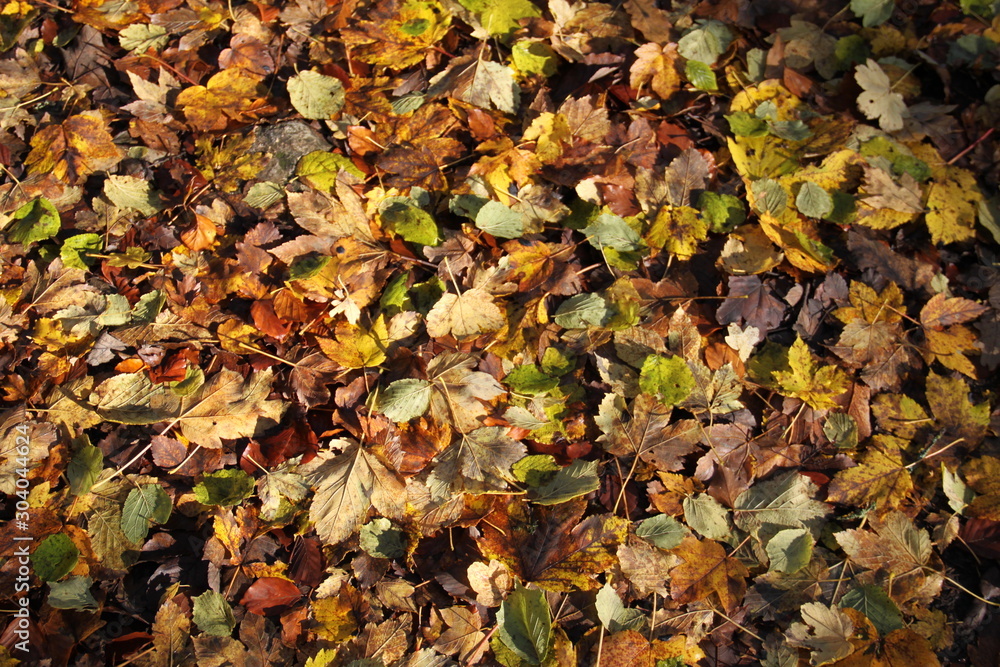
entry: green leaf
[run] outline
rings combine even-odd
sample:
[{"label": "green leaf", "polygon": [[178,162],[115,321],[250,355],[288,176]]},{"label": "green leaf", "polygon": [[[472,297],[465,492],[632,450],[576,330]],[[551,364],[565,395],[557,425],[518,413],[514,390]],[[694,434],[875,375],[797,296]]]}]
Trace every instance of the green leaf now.
[{"label": "green leaf", "polygon": [[554,50],[547,43],[537,40],[520,40],[512,48],[512,57],[515,67],[521,72],[528,74],[538,74],[548,78],[556,73],[559,60]]},{"label": "green leaf", "polygon": [[512,465],[511,471],[515,479],[531,487],[538,487],[549,481],[555,473],[563,469],[556,461],[552,455],[544,454],[526,456]]},{"label": "green leaf", "polygon": [[364,178],[364,174],[350,159],[345,156],[326,151],[318,150],[309,153],[301,158],[296,167],[296,174],[308,185],[318,190],[328,192],[332,189],[341,170],[345,171],[359,178]]},{"label": "green leaf", "polygon": [[504,377],[503,381],[513,392],[532,396],[543,395],[556,388],[560,383],[560,379],[543,372],[534,364],[527,364],[513,369],[508,375]]},{"label": "green leaf", "polygon": [[606,300],[598,294],[588,293],[586,294],[579,294],[568,299],[561,304],[555,313],[554,320],[558,325],[568,329],[582,329],[590,327],[600,327],[606,325],[612,315],[612,310]]},{"label": "green leaf", "polygon": [[543,591],[526,589],[517,581],[514,591],[504,600],[497,614],[498,635],[502,643],[530,665],[541,665],[548,653],[552,624],[549,608]]},{"label": "green leaf", "polygon": [[662,549],[671,549],[679,545],[690,532],[684,525],[668,514],[661,514],[642,521],[636,529],[636,535]]},{"label": "green leaf", "polygon": [[728,510],[710,495],[703,493],[686,497],[683,501],[684,517],[691,529],[703,536],[715,541],[725,541],[732,533],[732,527],[730,523]]},{"label": "green leaf", "polygon": [[793,120],[791,121],[768,121],[767,125],[771,133],[780,138],[789,141],[803,141],[811,136],[812,132],[805,123],[800,120]]},{"label": "green leaf", "polygon": [[589,493],[598,489],[600,485],[599,477],[597,472],[598,462],[576,459],[568,466],[559,470],[550,481],[536,489],[532,502],[542,505],[555,505]]},{"label": "green leaf", "polygon": [[537,6],[527,0],[459,0],[460,4],[477,15],[482,26],[491,36],[505,38],[510,36],[520,27],[519,23],[521,19],[540,16],[541,12]]},{"label": "green leaf", "polygon": [[957,472],[953,472],[943,463],[941,464],[942,476],[942,488],[948,501],[949,505],[956,514],[960,514],[968,504],[972,502],[976,496],[975,492],[965,484]]},{"label": "green leaf", "polygon": [[201,482],[195,485],[194,492],[197,500],[204,505],[231,506],[238,504],[250,496],[253,492],[255,484],[253,479],[240,469],[226,469],[204,475]]},{"label": "green leaf", "polygon": [[314,254],[308,254],[296,258],[288,270],[288,281],[307,280],[319,274],[326,266],[332,258],[328,255]]},{"label": "green leaf", "polygon": [[391,559],[403,556],[406,552],[403,532],[393,526],[389,519],[379,517],[360,528],[359,545],[371,557]]},{"label": "green leaf", "polygon": [[110,201],[120,208],[136,210],[145,216],[152,216],[163,208],[159,195],[151,189],[150,181],[135,176],[115,175],[110,175],[104,183],[104,192]]},{"label": "green leaf", "polygon": [[90,592],[89,588],[93,585],[93,581],[90,577],[82,576],[73,576],[62,582],[49,582],[50,592],[46,602],[52,607],[58,609],[68,609],[81,610],[96,609],[98,605],[96,600]]},{"label": "green leaf", "polygon": [[796,207],[800,213],[809,217],[820,219],[824,218],[832,212],[834,207],[832,198],[826,190],[812,182],[808,181],[803,183],[796,197]]},{"label": "green leaf", "polygon": [[710,92],[718,90],[717,78],[710,65],[704,63],[696,60],[688,60],[685,64],[685,76],[697,89]]},{"label": "green leaf", "polygon": [[288,80],[287,88],[292,105],[306,119],[325,120],[332,118],[341,110],[344,105],[346,97],[343,85],[339,79],[308,70],[299,73]]},{"label": "green leaf", "polygon": [[733,39],[732,33],[725,24],[717,20],[701,21],[701,26],[685,34],[678,42],[678,53],[689,60],[697,61],[710,66],[714,65],[719,56],[726,51]]},{"label": "green leaf", "polygon": [[665,357],[657,355],[648,355],[644,361],[640,372],[639,387],[642,392],[656,396],[664,404],[670,406],[676,405],[684,401],[691,393],[695,386],[695,379],[686,361],[679,357]]},{"label": "green leaf", "polygon": [[169,43],[170,37],[166,28],[155,24],[135,24],[130,25],[118,32],[119,39],[121,47],[136,54],[145,54],[150,48],[157,52]]},{"label": "green leaf", "polygon": [[852,449],[858,446],[858,427],[856,422],[853,417],[844,413],[833,413],[828,416],[824,423],[823,428],[824,435],[839,448],[844,449]]},{"label": "green leaf", "polygon": [[776,217],[782,213],[787,206],[787,193],[778,182],[768,178],[763,178],[755,181],[751,184],[751,188],[755,201],[755,206],[759,211],[768,213]]},{"label": "green leaf", "polygon": [[790,574],[797,572],[810,563],[815,542],[810,532],[806,529],[801,529],[786,529],[777,532],[767,543],[766,550],[770,563],[768,572],[778,572]]},{"label": "green leaf", "polygon": [[894,631],[903,627],[903,617],[898,607],[885,591],[877,586],[871,585],[864,585],[847,592],[839,603],[840,608],[850,607],[864,614],[872,623],[881,636],[885,636]]},{"label": "green leaf", "polygon": [[572,353],[566,352],[555,347],[549,347],[544,352],[541,365],[542,371],[548,374],[558,376],[562,376],[574,370],[576,366],[576,357]]},{"label": "green leaf", "polygon": [[616,215],[606,213],[601,215],[582,230],[591,245],[598,249],[609,248],[619,251],[636,251],[642,249],[642,243],[639,234],[627,224],[624,219]]},{"label": "green leaf", "polygon": [[91,233],[84,233],[72,236],[65,240],[60,250],[60,256],[63,262],[64,266],[86,270],[90,264],[97,260],[86,256],[87,251],[100,251],[103,246],[103,239],[99,234]]},{"label": "green leaf", "polygon": [[212,590],[208,590],[202,594],[193,598],[193,611],[192,618],[202,632],[208,635],[220,637],[226,637],[230,636],[236,624],[233,611],[223,595]]},{"label": "green leaf", "polygon": [[521,215],[499,202],[491,200],[485,203],[476,213],[474,221],[476,227],[483,231],[500,238],[518,238],[524,234],[524,223]]},{"label": "green leaf", "polygon": [[403,379],[391,383],[378,397],[377,407],[386,417],[396,422],[405,422],[420,416],[426,412],[430,405],[431,393],[431,383],[421,379]]},{"label": "green leaf", "polygon": [[56,581],[67,575],[75,568],[79,558],[80,552],[69,536],[61,532],[47,537],[40,543],[30,557],[35,574],[45,581]]},{"label": "green leaf", "polygon": [[256,183],[251,186],[245,198],[245,203],[249,206],[262,210],[265,210],[285,197],[285,190],[280,184],[270,181]]},{"label": "green leaf", "polygon": [[863,27],[867,28],[877,26],[888,20],[892,15],[895,5],[895,0],[851,0],[850,5],[851,10],[857,16],[863,19]]},{"label": "green leaf", "polygon": [[50,201],[42,197],[38,197],[16,209],[12,217],[13,223],[6,233],[8,238],[12,243],[28,244],[49,239],[57,234],[61,226],[61,219],[58,211]]},{"label": "green leaf", "polygon": [[144,540],[148,532],[150,522],[161,524],[166,522],[170,515],[172,504],[171,499],[159,484],[147,484],[132,490],[127,497],[122,509],[121,528],[126,537],[132,542],[139,543]]},{"label": "green leaf", "polygon": [[697,206],[703,218],[709,222],[711,231],[718,233],[727,233],[733,230],[746,220],[746,209],[742,201],[733,195],[723,194],[708,191],[704,191],[698,196]]},{"label": "green leaf", "polygon": [[399,200],[391,201],[391,202],[380,211],[380,219],[384,225],[407,241],[424,245],[435,246],[441,241],[438,226],[431,215],[422,209]]},{"label": "green leaf", "polygon": [[639,609],[629,609],[625,608],[617,593],[610,583],[606,583],[596,595],[595,607],[600,621],[609,632],[614,633],[624,630],[640,630],[645,623],[645,616],[643,611]]},{"label": "green leaf", "polygon": [[67,467],[67,475],[70,486],[70,492],[74,495],[79,496],[87,493],[96,481],[103,467],[103,455],[100,449],[88,443],[77,451]]},{"label": "green leaf", "polygon": [[771,480],[756,483],[738,496],[734,504],[734,521],[739,528],[756,536],[763,529],[768,529],[773,527],[810,528],[830,512],[830,507],[814,498],[816,487],[807,477],[793,471]]}]

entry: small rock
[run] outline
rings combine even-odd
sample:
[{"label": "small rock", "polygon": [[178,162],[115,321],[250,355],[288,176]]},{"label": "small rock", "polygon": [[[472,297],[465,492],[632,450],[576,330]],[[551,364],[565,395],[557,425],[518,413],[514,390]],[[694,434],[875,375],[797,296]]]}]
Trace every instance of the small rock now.
[{"label": "small rock", "polygon": [[317,131],[302,121],[290,121],[258,130],[252,151],[267,153],[272,157],[263,170],[258,174],[257,179],[282,184],[287,182],[294,172],[299,159],[308,153],[319,150],[326,151],[333,146]]}]

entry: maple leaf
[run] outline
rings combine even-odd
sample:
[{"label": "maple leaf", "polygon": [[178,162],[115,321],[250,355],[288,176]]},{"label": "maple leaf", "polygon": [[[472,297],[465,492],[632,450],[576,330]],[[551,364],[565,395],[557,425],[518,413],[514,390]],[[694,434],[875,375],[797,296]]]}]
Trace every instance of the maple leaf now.
[{"label": "maple leaf", "polygon": [[494,108],[506,113],[515,114],[520,101],[520,88],[514,79],[513,72],[508,68],[498,63],[483,59],[481,54],[460,57],[450,61],[448,69],[431,79],[427,95],[434,97],[447,93],[454,98],[485,109]]},{"label": "maple leaf", "polygon": [[221,71],[211,77],[205,86],[192,86],[181,91],[176,98],[176,105],[181,108],[187,121],[193,128],[204,131],[212,131],[225,130],[231,121],[244,122],[251,120],[251,115],[266,91],[259,78],[246,70],[239,68],[230,68]]},{"label": "maple leaf", "polygon": [[840,660],[852,654],[855,649],[850,640],[854,633],[854,627],[849,615],[835,607],[829,607],[817,602],[811,602],[801,606],[801,613],[804,623],[793,623],[786,634],[789,645],[810,649],[812,664],[823,665]]},{"label": "maple leaf", "polygon": [[793,471],[772,480],[755,484],[736,499],[734,506],[733,520],[738,527],[759,537],[762,529],[772,530],[776,527],[805,528],[815,528],[820,520],[830,512],[829,507],[813,498],[816,488],[808,478]]},{"label": "maple leaf", "polygon": [[447,32],[451,21],[451,14],[437,0],[383,0],[366,12],[368,19],[358,21],[355,28],[342,28],[340,35],[355,57],[362,61],[398,69],[403,69],[419,62],[426,51],[443,38]]},{"label": "maple leaf", "polygon": [[872,440],[856,467],[839,472],[830,484],[827,499],[832,502],[857,506],[875,505],[884,511],[898,506],[914,487],[908,468],[902,462],[901,450],[904,442],[892,436],[884,435],[876,435]]},{"label": "maple leaf", "polygon": [[458,659],[464,663],[473,664],[478,662],[486,648],[485,635],[482,631],[482,621],[477,612],[473,609],[466,607],[451,607],[438,610],[442,620],[449,628],[434,642],[434,647],[446,655],[457,655]]},{"label": "maple leaf", "polygon": [[903,129],[903,119],[908,116],[908,110],[901,94],[893,91],[889,78],[878,64],[873,59],[868,59],[865,65],[859,65],[856,70],[855,79],[864,91],[857,99],[859,109],[870,119],[878,119],[881,128],[889,133]]},{"label": "maple leaf", "polygon": [[62,124],[45,126],[31,138],[32,150],[24,160],[30,174],[49,173],[70,184],[76,184],[92,173],[111,169],[125,156],[123,150],[114,143],[106,121],[99,111],[87,111],[67,118]]},{"label": "maple leaf", "polygon": [[542,506],[530,510],[524,501],[512,501],[507,507],[507,511],[491,515],[491,523],[482,528],[482,537],[476,541],[485,557],[499,560],[524,579],[535,583],[541,588],[552,591],[591,590],[599,587],[594,577],[615,561],[614,551],[624,540],[627,529],[627,522],[616,517],[596,515],[580,520],[587,502],[578,498],[558,505]]},{"label": "maple leaf", "polygon": [[933,554],[931,539],[928,533],[915,527],[912,520],[900,512],[894,511],[872,521],[874,532],[865,530],[845,530],[834,535],[838,542],[854,563],[865,569],[885,573],[885,579],[891,578],[893,582],[891,589],[893,599],[901,603],[910,600],[930,600],[938,593],[943,582],[943,577],[928,566]]},{"label": "maple leaf", "polygon": [[671,552],[682,558],[684,562],[670,570],[670,581],[671,597],[677,602],[690,602],[707,599],[713,594],[718,597],[723,609],[730,611],[740,604],[746,592],[746,577],[750,575],[748,569],[738,560],[729,556],[721,544],[712,540],[703,540],[690,536]]},{"label": "maple leaf", "polygon": [[493,493],[506,490],[508,481],[515,481],[510,467],[528,452],[525,446],[504,434],[504,429],[499,427],[485,427],[461,434],[458,440],[435,458],[436,464],[427,481],[433,499],[444,501],[453,493]]},{"label": "maple leaf", "polygon": [[426,323],[428,334],[433,337],[439,337],[451,334],[458,338],[481,335],[498,331],[506,324],[506,318],[489,293],[481,288],[474,288],[457,295],[449,293],[444,293],[427,315]]},{"label": "maple leaf", "polygon": [[341,452],[322,451],[310,463],[299,466],[298,471],[315,491],[310,508],[310,517],[320,538],[327,544],[338,544],[349,538],[360,528],[369,509],[373,506],[382,514],[391,518],[401,518],[406,495],[403,482],[371,452],[353,440],[339,439],[331,444],[341,448]]},{"label": "maple leaf", "polygon": [[667,99],[681,88],[682,80],[675,64],[678,56],[676,44],[667,44],[662,47],[654,42],[638,47],[635,51],[636,61],[631,65],[629,85],[636,89],[640,89],[647,84],[662,99]]},{"label": "maple leaf", "polygon": [[606,450],[617,456],[637,456],[665,471],[679,470],[683,466],[682,458],[700,448],[701,433],[697,423],[693,419],[671,423],[672,408],[664,405],[653,396],[646,394],[639,394],[632,403],[630,416],[626,422],[623,409],[614,405],[614,394],[608,394],[602,405],[602,414],[598,424],[607,436]]},{"label": "maple leaf", "polygon": [[806,343],[799,336],[790,349],[788,359],[789,371],[774,371],[773,376],[781,392],[787,396],[801,399],[814,408],[820,409],[837,407],[834,399],[845,392],[851,381],[842,370],[834,366],[825,366],[818,368]]},{"label": "maple leaf", "polygon": [[179,425],[182,434],[192,442],[211,449],[218,449],[223,446],[222,439],[232,439],[254,435],[261,417],[277,421],[287,406],[283,401],[265,400],[271,390],[273,372],[269,369],[245,379],[238,373],[224,369],[213,376],[191,395],[179,396],[161,384],[156,386],[143,374],[125,374],[112,377],[97,386],[90,399],[95,411],[106,420],[130,424],[149,424],[163,421]]}]

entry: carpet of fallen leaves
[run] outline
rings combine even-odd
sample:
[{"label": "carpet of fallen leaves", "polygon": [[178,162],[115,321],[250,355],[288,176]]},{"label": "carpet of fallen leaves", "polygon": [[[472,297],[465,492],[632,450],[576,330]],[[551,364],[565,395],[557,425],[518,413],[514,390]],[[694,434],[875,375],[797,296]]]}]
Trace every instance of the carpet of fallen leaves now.
[{"label": "carpet of fallen leaves", "polygon": [[1000,359],[1000,74],[1000,4],[991,0],[714,1],[456,0],[10,0],[0,3],[0,508],[0,664],[198,666],[690,665],[991,666],[1000,650],[1000,416],[995,379]]}]

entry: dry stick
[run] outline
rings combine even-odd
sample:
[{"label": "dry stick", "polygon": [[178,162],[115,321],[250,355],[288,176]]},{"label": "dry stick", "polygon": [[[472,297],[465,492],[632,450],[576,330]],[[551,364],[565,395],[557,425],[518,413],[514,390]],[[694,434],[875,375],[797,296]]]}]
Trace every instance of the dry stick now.
[{"label": "dry stick", "polygon": [[[764,641],[762,637],[747,628],[713,607],[710,609],[716,614],[720,616],[730,623],[737,627],[739,629],[760,641]],[[709,632],[713,632],[723,626],[718,626]]]},{"label": "dry stick", "polygon": [[957,161],[973,150],[978,145],[994,133],[995,128],[991,127],[966,148],[949,160],[946,164],[952,165]]}]

